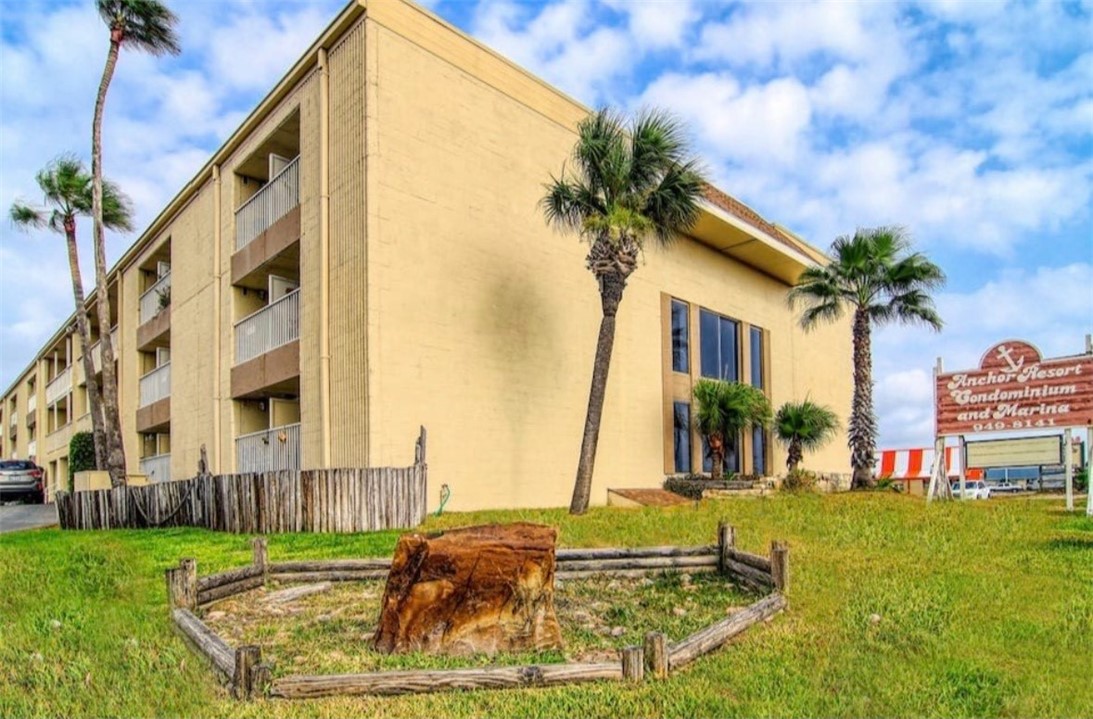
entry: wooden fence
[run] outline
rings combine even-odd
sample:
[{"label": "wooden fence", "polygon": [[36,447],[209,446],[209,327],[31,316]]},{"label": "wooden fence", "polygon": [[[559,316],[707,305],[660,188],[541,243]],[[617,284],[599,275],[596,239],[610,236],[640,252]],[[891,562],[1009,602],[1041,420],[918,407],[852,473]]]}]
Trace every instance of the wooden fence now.
[{"label": "wooden fence", "polygon": [[425,461],[425,429],[421,429],[413,466],[398,468],[291,470],[225,475],[203,475],[184,480],[73,493],[58,492],[56,502],[59,523],[62,529],[100,529],[192,526],[237,533],[323,532],[342,533],[413,527],[423,522],[427,511],[427,465]]},{"label": "wooden fence", "polygon": [[239,699],[259,694],[283,698],[308,698],[339,695],[388,695],[442,691],[561,685],[594,681],[638,681],[663,678],[720,647],[749,628],[786,608],[784,593],[788,584],[788,548],[783,542],[772,542],[769,558],[736,549],[734,528],[723,522],[718,527],[718,544],[688,547],[561,549],[556,552],[556,577],[573,579],[594,576],[635,576],[658,572],[714,572],[766,594],[754,603],[673,643],[664,632],[646,632],[643,645],[621,648],[618,661],[432,670],[385,671],[335,675],[294,675],[272,678],[270,665],[262,663],[260,646],[250,645],[232,648],[202,622],[196,613],[215,601],[262,586],[270,579],[290,582],[379,580],[386,577],[392,561],[386,558],[269,562],[266,538],[253,538],[253,562],[248,566],[198,578],[196,560],[184,559],[165,572],[173,624]]}]

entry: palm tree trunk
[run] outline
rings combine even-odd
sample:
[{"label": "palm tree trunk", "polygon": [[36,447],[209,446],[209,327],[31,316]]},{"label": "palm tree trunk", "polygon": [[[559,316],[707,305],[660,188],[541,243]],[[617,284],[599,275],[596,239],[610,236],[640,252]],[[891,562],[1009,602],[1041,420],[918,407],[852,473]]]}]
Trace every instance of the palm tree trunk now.
[{"label": "palm tree trunk", "polygon": [[711,480],[716,481],[722,479],[725,453],[725,443],[723,435],[712,434],[708,437],[707,442],[710,450],[712,466],[711,467]]},{"label": "palm tree trunk", "polygon": [[856,309],[854,317],[853,328],[854,388],[850,420],[848,429],[853,475],[852,487],[857,488],[869,488],[875,485],[874,469],[875,457],[876,419],[873,411],[871,357],[871,327],[868,315],[863,309]]},{"label": "palm tree trunk", "polygon": [[76,239],[75,219],[65,220],[65,230],[75,305],[76,325],[82,348],[82,363],[86,381],[89,409],[91,415],[95,455],[96,469],[102,469],[107,466],[107,449],[101,409],[101,398],[91,353],[90,333],[79,261],[78,247]]},{"label": "palm tree trunk", "polygon": [[96,304],[100,329],[100,351],[103,381],[102,386],[102,414],[107,447],[107,468],[110,473],[112,487],[126,485],[126,467],[118,401],[117,381],[114,364],[114,355],[110,333],[111,326],[111,315],[108,293],[104,227],[103,223],[102,150],[102,123],[106,96],[116,65],[120,44],[112,37],[110,47],[99,88],[94,112],[92,152],[92,210],[94,233],[94,248],[97,292],[98,296]]},{"label": "palm tree trunk", "polygon": [[582,514],[588,509],[600,426],[616,326],[616,316],[625,286],[625,277],[617,274],[608,274],[599,276],[602,309],[603,313],[598,337],[588,404],[578,466],[570,508],[570,514]]},{"label": "palm tree trunk", "polygon": [[787,470],[791,473],[795,471],[803,458],[803,452],[800,438],[794,437],[789,444],[787,455]]}]

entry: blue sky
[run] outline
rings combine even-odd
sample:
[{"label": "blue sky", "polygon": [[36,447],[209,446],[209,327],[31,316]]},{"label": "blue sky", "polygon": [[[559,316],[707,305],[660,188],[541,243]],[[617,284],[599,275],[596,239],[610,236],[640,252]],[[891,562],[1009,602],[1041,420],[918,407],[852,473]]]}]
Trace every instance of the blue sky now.
[{"label": "blue sky", "polygon": [[[876,401],[884,447],[929,443],[932,421],[930,372],[937,355],[951,368],[974,366],[985,349],[1005,337],[1031,340],[1048,356],[1080,352],[1093,321],[1093,2],[762,3],[748,4],[668,0],[561,0],[554,2],[441,2],[429,3],[439,15],[588,105],[611,104],[628,110],[651,104],[671,108],[689,124],[696,144],[718,186],[821,247],[862,225],[901,224],[950,277],[937,301],[947,327],[939,336],[917,328],[884,328],[875,338]],[[105,169],[133,197],[142,229],[195,172],[344,4],[340,2],[175,2],[168,3],[181,16],[182,57],[159,59],[124,53],[108,100]],[[73,150],[88,158],[91,113],[108,37],[90,3],[0,1],[0,202],[5,210],[16,197],[36,199],[32,175],[60,151]],[[5,221],[0,228],[0,385],[7,386],[72,309],[63,242],[55,235],[18,233]],[[112,260],[135,239],[134,235],[108,238]],[[91,249],[84,243],[83,263],[90,281]]]}]

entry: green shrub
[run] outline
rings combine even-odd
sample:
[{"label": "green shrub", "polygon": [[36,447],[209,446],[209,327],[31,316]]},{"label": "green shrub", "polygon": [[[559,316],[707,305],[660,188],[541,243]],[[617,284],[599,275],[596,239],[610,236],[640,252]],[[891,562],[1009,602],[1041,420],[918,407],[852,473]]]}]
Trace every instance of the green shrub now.
[{"label": "green shrub", "polygon": [[1073,484],[1075,491],[1084,491],[1088,488],[1089,472],[1089,467],[1084,467],[1075,473]]},{"label": "green shrub", "polygon": [[817,473],[799,467],[789,472],[782,482],[782,489],[789,492],[808,491],[812,491],[815,487],[819,478]]},{"label": "green shrub", "polygon": [[93,434],[89,432],[77,432],[71,437],[69,449],[69,466],[68,491],[72,492],[74,488],[74,474],[81,471],[97,469]]}]

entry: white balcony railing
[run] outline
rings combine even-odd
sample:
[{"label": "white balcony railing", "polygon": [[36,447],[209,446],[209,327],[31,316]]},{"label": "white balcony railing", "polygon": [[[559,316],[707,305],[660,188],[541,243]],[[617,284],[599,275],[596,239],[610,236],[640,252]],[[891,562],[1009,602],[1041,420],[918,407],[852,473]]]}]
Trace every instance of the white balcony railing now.
[{"label": "white balcony railing", "polygon": [[140,407],[145,407],[170,396],[171,377],[170,370],[170,363],[168,362],[141,377],[139,383]]},{"label": "white balcony railing", "polygon": [[171,464],[171,454],[164,454],[147,457],[140,459],[140,472],[146,476],[150,482],[163,482],[170,481],[171,477],[170,462]]},{"label": "white balcony railing", "polygon": [[300,291],[297,289],[236,323],[234,327],[236,349],[235,356],[235,364],[240,364],[299,338],[299,299]]},{"label": "white balcony railing", "polygon": [[37,392],[31,394],[28,398],[27,405],[27,411],[28,415],[34,412],[37,408]]},{"label": "white balcony railing", "polygon": [[46,385],[45,392],[46,405],[51,405],[63,398],[71,391],[72,383],[72,375],[71,366],[68,366],[57,375]]},{"label": "white balcony railing", "polygon": [[36,440],[31,440],[28,444],[28,458],[37,458],[37,444]]},{"label": "white balcony railing", "polygon": [[263,187],[239,207],[235,213],[235,250],[240,250],[299,204],[299,156],[289,163]]},{"label": "white balcony railing", "polygon": [[[160,278],[139,297],[139,320],[142,324],[154,318],[169,302],[171,283],[171,275],[169,272]],[[166,300],[163,299],[166,294]]]},{"label": "white balcony railing", "polygon": [[300,423],[295,423],[239,436],[236,441],[237,472],[262,472],[285,469],[299,469],[301,465],[300,458]]},{"label": "white balcony railing", "polygon": [[[91,347],[92,359],[96,375],[102,371],[101,350],[101,341],[97,341]],[[111,344],[115,357],[118,355],[118,328],[114,327],[110,334]]]}]

